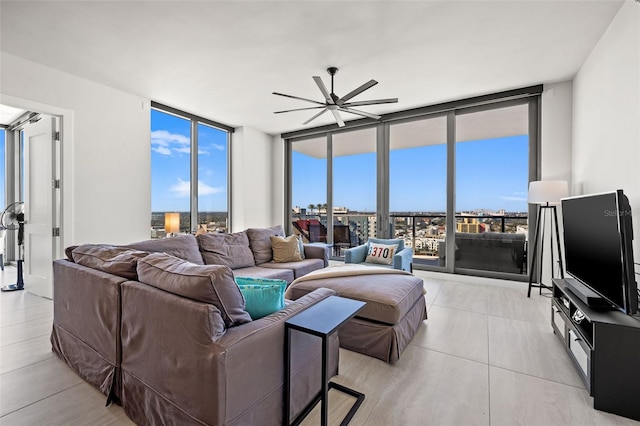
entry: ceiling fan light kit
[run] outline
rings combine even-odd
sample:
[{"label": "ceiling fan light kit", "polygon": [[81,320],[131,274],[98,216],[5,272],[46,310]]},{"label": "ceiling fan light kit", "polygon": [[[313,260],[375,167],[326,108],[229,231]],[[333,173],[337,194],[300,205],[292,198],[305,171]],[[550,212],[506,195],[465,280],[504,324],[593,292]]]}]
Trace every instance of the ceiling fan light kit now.
[{"label": "ceiling fan light kit", "polygon": [[348,101],[361,93],[379,83],[373,79],[353,90],[342,97],[338,97],[334,92],[334,77],[338,70],[336,67],[329,67],[327,70],[331,77],[331,92],[328,91],[322,79],[318,76],[313,76],[313,79],[321,92],[325,101],[321,102],[310,99],[293,96],[275,92],[272,94],[308,102],[318,105],[317,106],[277,111],[273,113],[277,114],[289,112],[307,110],[322,109],[302,124],[306,125],[323,114],[328,111],[332,113],[339,127],[343,127],[345,124],[339,112],[345,112],[376,120],[380,119],[380,115],[372,114],[352,107],[357,106],[363,106],[398,102],[398,98],[393,98],[364,101],[348,102]]}]

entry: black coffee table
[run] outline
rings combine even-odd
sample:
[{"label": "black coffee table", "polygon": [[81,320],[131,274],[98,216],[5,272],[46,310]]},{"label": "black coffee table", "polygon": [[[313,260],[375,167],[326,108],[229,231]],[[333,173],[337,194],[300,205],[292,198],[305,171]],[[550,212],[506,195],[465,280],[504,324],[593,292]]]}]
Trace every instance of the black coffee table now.
[{"label": "black coffee table", "polygon": [[[355,397],[356,401],[340,425],[347,425],[354,415],[366,396],[354,390],[333,382],[329,382],[328,375],[328,337],[337,330],[340,326],[353,317],[365,306],[366,302],[335,296],[330,296],[287,320],[285,324],[285,357],[284,412],[283,423],[287,426],[291,424],[297,425],[308,415],[318,402],[322,401],[321,420],[321,425],[326,426],[328,418],[328,390],[332,388]],[[322,374],[321,389],[319,393],[290,424],[290,405],[291,389],[290,382],[291,356],[290,337],[291,329],[317,336],[322,339]]]}]

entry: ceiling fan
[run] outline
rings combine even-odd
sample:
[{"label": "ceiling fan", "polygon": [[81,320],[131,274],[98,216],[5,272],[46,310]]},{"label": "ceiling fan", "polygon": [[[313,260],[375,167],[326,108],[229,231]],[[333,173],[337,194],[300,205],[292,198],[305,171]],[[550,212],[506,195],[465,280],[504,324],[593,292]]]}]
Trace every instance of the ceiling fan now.
[{"label": "ceiling fan", "polygon": [[331,92],[328,91],[320,76],[312,76],[325,99],[325,103],[305,98],[274,92],[272,94],[281,96],[310,102],[319,106],[317,106],[279,111],[273,112],[276,114],[302,110],[323,109],[302,124],[306,125],[329,110],[333,115],[339,127],[343,127],[345,124],[339,112],[344,112],[374,119],[381,119],[378,115],[355,109],[352,107],[388,103],[394,103],[398,102],[398,98],[393,98],[364,101],[348,102],[352,98],[377,84],[377,80],[371,80],[343,96],[339,98],[334,92],[334,76],[339,69],[335,67],[330,67],[326,70],[331,76]]}]

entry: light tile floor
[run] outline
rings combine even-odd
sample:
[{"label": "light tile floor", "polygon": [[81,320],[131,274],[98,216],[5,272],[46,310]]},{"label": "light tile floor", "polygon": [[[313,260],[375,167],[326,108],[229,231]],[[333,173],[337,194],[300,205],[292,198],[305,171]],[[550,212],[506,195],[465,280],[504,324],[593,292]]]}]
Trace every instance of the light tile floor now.
[{"label": "light tile floor", "polygon": [[[333,380],[365,393],[366,399],[350,424],[357,425],[640,425],[635,421],[593,409],[593,402],[550,327],[550,297],[533,292],[531,299],[526,297],[526,284],[415,271],[424,279],[429,316],[397,363],[391,365],[363,355],[341,349],[340,375]],[[29,293],[27,285],[27,291],[0,294],[0,425],[132,425],[120,406],[104,407],[104,396],[77,376],[51,352],[49,340],[52,317],[52,302]],[[331,390],[329,404],[331,424],[338,424],[354,400]],[[1,286],[15,281],[15,269],[7,268],[0,276]],[[302,424],[309,425],[319,424],[317,408]]]}]

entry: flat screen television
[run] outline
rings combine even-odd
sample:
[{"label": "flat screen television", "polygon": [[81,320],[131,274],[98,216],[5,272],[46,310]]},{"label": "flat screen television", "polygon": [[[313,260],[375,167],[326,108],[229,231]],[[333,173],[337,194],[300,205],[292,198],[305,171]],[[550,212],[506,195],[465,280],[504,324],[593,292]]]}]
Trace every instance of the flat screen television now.
[{"label": "flat screen television", "polygon": [[621,190],[611,192],[565,198],[561,200],[564,235],[566,270],[572,277],[602,298],[612,307],[632,316],[638,312],[638,299],[637,284],[635,280],[633,252],[632,244],[633,234],[631,208],[628,200]]}]

